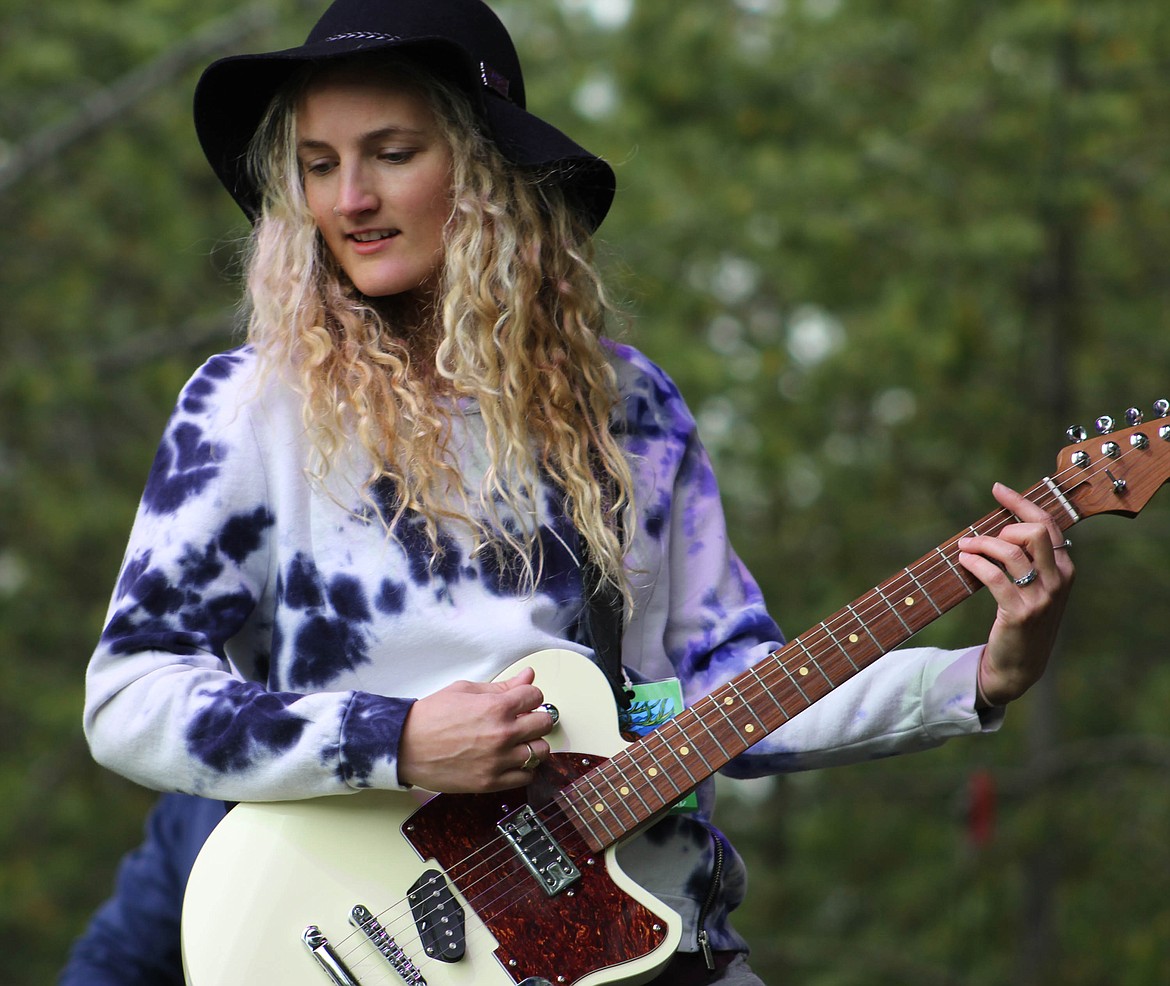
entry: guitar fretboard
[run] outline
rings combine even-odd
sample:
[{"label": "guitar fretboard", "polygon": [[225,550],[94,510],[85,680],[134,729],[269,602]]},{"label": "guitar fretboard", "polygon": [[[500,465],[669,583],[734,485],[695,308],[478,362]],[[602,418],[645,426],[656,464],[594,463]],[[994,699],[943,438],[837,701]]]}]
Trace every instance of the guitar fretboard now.
[{"label": "guitar fretboard", "polygon": [[[980,582],[958,563],[958,539],[971,534],[994,535],[1016,518],[1002,509],[989,514],[719,688],[561,791],[556,799],[593,850],[602,851],[666,810],[707,777],[982,587]],[[1048,478],[1023,494],[1052,514],[1063,531],[1079,520],[1054,481]]]}]

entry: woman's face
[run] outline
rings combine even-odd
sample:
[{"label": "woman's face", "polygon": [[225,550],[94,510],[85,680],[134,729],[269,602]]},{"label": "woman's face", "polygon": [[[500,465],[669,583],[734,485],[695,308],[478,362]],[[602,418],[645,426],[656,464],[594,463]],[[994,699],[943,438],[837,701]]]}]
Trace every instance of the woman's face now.
[{"label": "woman's face", "polygon": [[405,294],[428,295],[433,291],[443,249],[442,236],[451,208],[451,152],[440,135],[435,116],[425,99],[389,74],[341,67],[318,76],[303,93],[296,110],[297,151],[307,203],[326,245],[358,290],[370,298]]}]

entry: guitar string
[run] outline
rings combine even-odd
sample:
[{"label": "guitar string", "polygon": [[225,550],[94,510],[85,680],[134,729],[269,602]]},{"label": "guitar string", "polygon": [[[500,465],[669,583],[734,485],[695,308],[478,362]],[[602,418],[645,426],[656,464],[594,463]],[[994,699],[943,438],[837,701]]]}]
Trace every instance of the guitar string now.
[{"label": "guitar string", "polygon": [[[887,615],[887,610],[893,610],[888,595],[902,595],[904,586],[909,592],[910,583],[930,600],[930,587],[936,587],[945,577],[949,583],[961,582],[971,595],[980,585],[967,585],[961,574],[967,571],[953,565],[946,552],[953,551],[957,561],[956,541],[969,533],[982,533],[984,528],[973,525],[939,546],[935,553],[939,555],[939,561],[935,561],[933,556],[928,554],[919,560],[931,559],[926,570],[918,570],[912,567],[892,577],[869,592],[878,594],[879,599],[871,603],[868,609],[859,614],[851,610],[852,616],[841,615],[837,621],[838,625],[850,625],[854,620],[867,625],[873,621],[872,613],[876,612],[881,616]],[[815,645],[814,640],[823,642],[823,638],[834,639],[834,634],[829,622],[825,621],[771,654],[755,666],[757,670],[762,665],[772,663],[775,667],[767,668],[759,676],[761,686],[787,719],[791,717],[769,692],[768,683],[763,676],[770,675],[782,685],[790,680],[797,691],[803,692],[793,673],[810,663],[817,664],[816,657],[809,652],[808,661],[800,654],[794,655],[790,663],[784,652],[793,644],[800,642],[802,650],[807,639],[810,652]],[[1032,489],[1032,501],[1051,514],[1051,508],[1059,507],[1063,513],[1061,482],[1069,476],[1097,476],[1113,467],[1121,459],[1139,450],[1132,446],[1116,459],[1111,459],[1092,470],[1076,466],[1070,466],[1050,478],[1059,488],[1055,493],[1046,482],[1038,484]],[[620,753],[599,768],[590,771],[570,783],[564,790],[578,791],[584,786],[591,786],[598,797],[607,800],[597,783],[590,779],[595,776],[600,779],[617,794],[616,782],[608,776],[616,773],[619,779],[628,779],[629,771],[623,768],[621,761],[634,761],[634,768],[641,770],[634,755],[627,750]],[[515,852],[504,838],[493,838],[492,842],[499,843],[491,855],[472,863],[471,860],[487,851],[487,846],[477,849],[456,864],[452,864],[449,868],[453,870],[458,866],[466,867],[469,876],[486,865],[494,872],[496,868],[493,864],[502,855],[506,858]],[[478,911],[480,907],[494,904],[511,892],[530,884],[532,879],[522,870],[513,875],[520,877],[520,885],[514,880],[485,905],[482,896],[477,889],[473,894],[468,894],[484,879],[490,878],[490,874],[474,877],[466,889],[460,886],[465,898]],[[986,532],[996,531],[1012,520],[1012,514],[1005,509],[1001,508],[976,523],[987,526]],[[563,838],[563,832],[576,832],[577,828],[567,814],[558,811],[559,823],[554,823],[555,830],[550,829],[550,834],[555,838]],[[648,751],[651,746],[669,746],[661,728],[643,738],[644,742],[636,744],[640,749]],[[697,782],[689,770],[680,762],[681,769],[687,774],[690,783],[681,790],[669,776],[669,770],[663,775],[678,792],[693,789]],[[392,908],[402,905],[406,901],[399,901],[383,911],[379,918],[384,917]],[[829,682],[831,688],[837,685],[818,665],[818,668]],[[699,757],[704,760],[706,776],[713,772],[700,752]],[[629,831],[629,826],[618,833],[618,839]],[[669,749],[670,755],[677,760],[679,756],[673,749]],[[637,822],[638,816],[632,809],[627,809]],[[662,762],[660,757],[650,757],[657,764]],[[674,798],[668,798],[663,805],[673,803]],[[518,900],[528,895],[521,890]],[[716,703],[711,703],[716,710],[721,707]],[[1078,521],[1073,520],[1066,526],[1070,527]],[[550,802],[543,810],[553,807]],[[1053,515],[1059,520],[1061,513]],[[719,740],[712,735],[717,746]],[[649,810],[644,800],[642,805]],[[428,957],[421,962],[431,961]],[[361,934],[357,931],[351,937]],[[587,830],[592,828],[586,823]]]}]

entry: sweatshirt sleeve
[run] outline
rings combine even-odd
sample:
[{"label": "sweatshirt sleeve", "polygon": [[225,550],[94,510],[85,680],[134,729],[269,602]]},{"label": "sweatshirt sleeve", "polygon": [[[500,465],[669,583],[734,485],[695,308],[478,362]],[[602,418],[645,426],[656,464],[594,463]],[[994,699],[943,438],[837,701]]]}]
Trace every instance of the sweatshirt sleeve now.
[{"label": "sweatshirt sleeve", "polygon": [[268,667],[273,645],[272,599],[279,594],[273,560],[277,504],[268,481],[266,458],[281,435],[257,437],[251,411],[261,388],[250,352],[242,350],[211,358],[184,388],[161,442],[141,500],[104,629],[87,671],[84,725],[93,756],[100,763],[144,786],[226,800],[277,800],[346,792],[369,786],[398,787],[395,763],[401,729],[411,701],[352,691],[303,693],[271,687]]},{"label": "sweatshirt sleeve", "polygon": [[[629,415],[633,444],[657,494],[641,521],[641,536],[655,547],[641,550],[638,566],[659,572],[646,610],[634,624],[627,649],[646,675],[678,674],[688,705],[775,652],[785,642],[757,584],[730,544],[716,478],[693,418],[675,387],[662,372],[647,361],[641,370],[651,383],[641,385],[635,411]],[[950,737],[998,728],[1001,713],[980,714],[975,711],[975,685],[979,647],[957,651],[922,648],[899,649],[878,660],[753,746],[723,769],[730,775],[744,777],[848,763],[936,746]],[[657,667],[649,655],[657,646],[669,664]]]}]

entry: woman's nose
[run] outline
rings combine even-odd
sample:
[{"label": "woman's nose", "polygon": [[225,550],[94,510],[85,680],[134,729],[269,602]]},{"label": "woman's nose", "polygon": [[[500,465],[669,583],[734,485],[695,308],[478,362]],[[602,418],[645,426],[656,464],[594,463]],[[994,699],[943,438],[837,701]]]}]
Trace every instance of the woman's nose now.
[{"label": "woman's nose", "polygon": [[337,200],[333,211],[336,215],[350,217],[376,210],[378,203],[377,197],[363,168],[359,167],[343,168],[337,190]]}]

